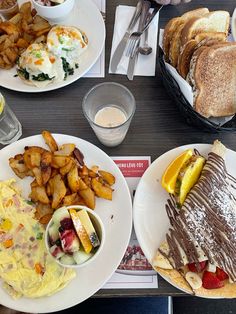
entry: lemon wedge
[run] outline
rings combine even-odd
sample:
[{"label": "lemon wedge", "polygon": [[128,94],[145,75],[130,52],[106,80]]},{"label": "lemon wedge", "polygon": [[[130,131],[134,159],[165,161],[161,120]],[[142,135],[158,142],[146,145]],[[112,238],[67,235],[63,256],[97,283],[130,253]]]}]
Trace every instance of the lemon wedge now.
[{"label": "lemon wedge", "polygon": [[179,202],[181,206],[184,202],[188,193],[198,180],[202,170],[205,162],[205,158],[200,156],[198,156],[196,160],[188,166],[181,181],[180,191],[179,196]]},{"label": "lemon wedge", "polygon": [[3,111],[5,102],[3,97],[0,93],[0,116]]},{"label": "lemon wedge", "polygon": [[193,155],[193,151],[190,149],[189,149],[185,151],[174,160],[171,163],[167,168],[163,174],[161,183],[163,188],[169,193],[174,194],[176,182],[180,170],[184,165]]}]

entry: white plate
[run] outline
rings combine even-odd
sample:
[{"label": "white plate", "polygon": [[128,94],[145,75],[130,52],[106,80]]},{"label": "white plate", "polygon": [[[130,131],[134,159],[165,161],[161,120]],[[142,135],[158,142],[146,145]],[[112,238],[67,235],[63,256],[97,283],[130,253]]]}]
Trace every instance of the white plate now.
[{"label": "white plate", "polygon": [[[192,144],[173,149],[167,152],[155,160],[146,171],[140,181],[135,194],[133,209],[134,225],[137,238],[142,249],[149,262],[151,263],[162,241],[165,240],[166,234],[170,226],[169,220],[165,209],[165,205],[168,198],[168,193],[161,187],[161,178],[167,166],[183,151],[190,148],[195,148],[203,155],[207,157],[207,155],[210,151],[212,145],[206,144]],[[236,156],[236,152],[227,149],[226,160],[226,167],[230,174],[236,177],[236,169],[235,164]],[[171,284],[185,292],[186,291],[173,284],[168,278],[164,277]]]},{"label": "white plate", "polygon": [[75,73],[69,76],[65,81],[58,83],[54,83],[50,84],[46,87],[41,89],[36,87],[24,84],[22,80],[18,77],[13,77],[16,73],[16,69],[15,67],[9,70],[0,70],[0,86],[13,90],[23,92],[43,92],[52,90],[60,88],[70,84],[77,80],[90,70],[90,69],[95,63],[99,57],[101,53],[104,46],[105,40],[105,26],[104,21],[100,12],[97,7],[92,0],[75,0],[75,6],[70,15],[65,20],[59,24],[74,26],[79,28],[85,32],[89,40],[89,44],[85,52],[81,55],[79,63],[79,68],[75,69]]},{"label": "white plate", "polygon": [[[109,201],[96,198],[96,212],[102,220],[105,228],[106,238],[103,249],[100,253],[96,260],[96,265],[90,264],[83,268],[77,270],[77,275],[66,288],[52,296],[36,299],[22,298],[18,300],[13,300],[0,286],[0,304],[19,311],[35,313],[42,313],[62,310],[75,305],[85,300],[91,296],[103,286],[117,268],[124,254],[129,242],[132,226],[132,206],[130,193],[126,182],[121,172],[112,159],[101,150],[92,144],[76,137],[55,134],[54,137],[59,144],[68,143],[74,143],[83,152],[85,159],[85,163],[90,167],[97,164],[101,169],[109,171],[116,177],[116,182],[114,186],[113,200]],[[8,164],[8,158],[24,151],[24,147],[34,145],[46,147],[41,135],[38,135],[26,138],[12,144],[2,149],[0,155],[0,180],[15,177],[18,183],[22,188],[24,197],[27,197],[29,193],[29,184],[32,179],[27,179],[21,180],[14,175]]]},{"label": "white plate", "polygon": [[231,21],[231,30],[233,37],[234,41],[236,41],[236,9],[235,9],[232,16]]}]

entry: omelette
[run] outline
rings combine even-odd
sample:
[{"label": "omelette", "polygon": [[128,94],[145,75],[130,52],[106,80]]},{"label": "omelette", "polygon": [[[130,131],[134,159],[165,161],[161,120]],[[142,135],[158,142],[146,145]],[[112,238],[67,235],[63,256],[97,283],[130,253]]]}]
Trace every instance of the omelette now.
[{"label": "omelette", "polygon": [[18,190],[14,185],[15,181],[14,178],[6,181],[0,181],[0,277],[3,281],[3,288],[15,299],[19,298],[23,296],[30,298],[35,298],[52,295],[63,288],[75,277],[76,273],[73,269],[64,268],[57,264],[47,251],[44,240],[45,230],[41,224],[34,218],[35,209],[30,202],[22,198]]}]

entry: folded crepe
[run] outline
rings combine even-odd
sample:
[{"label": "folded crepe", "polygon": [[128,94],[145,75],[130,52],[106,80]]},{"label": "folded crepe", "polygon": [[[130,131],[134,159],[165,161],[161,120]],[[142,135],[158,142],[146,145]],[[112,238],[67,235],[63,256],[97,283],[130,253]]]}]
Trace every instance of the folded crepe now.
[{"label": "folded crepe", "polygon": [[[188,195],[181,209],[177,207],[174,199],[169,199],[166,205],[167,212],[171,226],[166,237],[166,241],[161,244],[152,262],[153,267],[162,275],[174,284],[190,293],[201,296],[218,297],[224,297],[231,298],[236,297],[236,192],[236,179],[227,173],[224,159],[226,151],[225,146],[218,141],[215,141],[199,179]],[[218,267],[228,274],[229,279],[225,280],[223,287],[216,289],[205,289],[202,285],[202,273],[197,274],[200,278],[198,283],[195,287],[186,280],[189,270],[187,265],[191,263],[196,263],[196,265],[205,261],[214,268]]]}]

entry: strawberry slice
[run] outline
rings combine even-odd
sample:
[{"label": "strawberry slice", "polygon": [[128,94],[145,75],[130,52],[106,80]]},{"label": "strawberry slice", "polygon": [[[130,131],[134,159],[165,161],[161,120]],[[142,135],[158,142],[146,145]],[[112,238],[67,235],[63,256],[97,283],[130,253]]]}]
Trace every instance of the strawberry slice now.
[{"label": "strawberry slice", "polygon": [[205,271],[204,271],[202,279],[202,286],[206,289],[215,289],[220,288],[224,286],[224,282],[219,279],[216,275],[216,274],[211,272]]},{"label": "strawberry slice", "polygon": [[201,261],[203,262],[195,263],[190,263],[189,262],[188,267],[190,271],[199,273],[204,270],[205,266],[206,268],[207,261]]},{"label": "strawberry slice", "polygon": [[229,278],[230,277],[226,274],[228,273],[223,272],[225,271],[217,267],[216,271],[216,275],[219,280],[223,281]]}]

